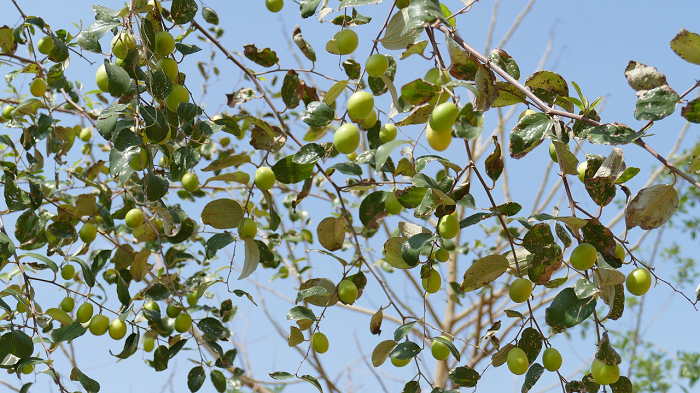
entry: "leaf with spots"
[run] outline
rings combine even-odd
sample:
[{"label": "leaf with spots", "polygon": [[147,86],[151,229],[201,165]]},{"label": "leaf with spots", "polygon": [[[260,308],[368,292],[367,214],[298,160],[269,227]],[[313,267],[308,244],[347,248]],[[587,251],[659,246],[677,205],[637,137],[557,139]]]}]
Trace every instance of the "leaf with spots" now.
[{"label": "leaf with spots", "polygon": [[266,67],[271,67],[279,62],[276,52],[273,51],[269,48],[259,49],[253,44],[244,45],[244,53],[245,57],[257,64]]}]

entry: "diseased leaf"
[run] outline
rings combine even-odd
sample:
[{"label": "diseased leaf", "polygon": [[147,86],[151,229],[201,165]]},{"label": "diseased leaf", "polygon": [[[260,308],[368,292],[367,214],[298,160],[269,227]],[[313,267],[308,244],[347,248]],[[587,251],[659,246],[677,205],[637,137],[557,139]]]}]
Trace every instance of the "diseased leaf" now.
[{"label": "diseased leaf", "polygon": [[476,260],[467,270],[464,274],[464,279],[459,289],[465,292],[469,292],[480,288],[499,278],[509,267],[508,259],[501,255],[490,255]]},{"label": "diseased leaf", "polygon": [[673,185],[659,184],[640,190],[637,194],[628,204],[626,208],[625,217],[626,225],[628,229],[638,226],[642,229],[646,230],[658,228],[667,222],[676,211],[679,205],[679,197]]},{"label": "diseased leaf", "polygon": [[690,32],[683,28],[682,28],[678,34],[672,39],[670,45],[672,50],[683,59],[691,63],[700,65],[700,35]]}]

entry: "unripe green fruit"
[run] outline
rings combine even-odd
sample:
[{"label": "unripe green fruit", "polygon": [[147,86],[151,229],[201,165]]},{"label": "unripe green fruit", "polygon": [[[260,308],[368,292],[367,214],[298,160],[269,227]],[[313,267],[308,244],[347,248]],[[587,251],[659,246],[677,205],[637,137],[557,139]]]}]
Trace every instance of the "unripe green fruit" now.
[{"label": "unripe green fruit", "polygon": [[452,140],[452,136],[450,130],[443,132],[438,132],[432,129],[429,123],[426,130],[426,138],[430,146],[434,149],[438,151],[442,151],[446,150],[449,146]]},{"label": "unripe green fruit", "polygon": [[458,219],[452,215],[444,215],[440,220],[438,226],[439,235],[446,239],[451,239],[455,237],[458,233],[460,228],[460,224]]},{"label": "unripe green fruit", "polygon": [[91,139],[92,134],[92,130],[89,128],[84,128],[80,130],[79,137],[82,141],[87,142]]},{"label": "unripe green fruit", "polygon": [[177,306],[173,304],[169,304],[166,309],[166,315],[171,318],[175,318],[180,314],[182,310],[181,307]]},{"label": "unripe green fruit", "polygon": [[90,321],[93,315],[93,307],[92,303],[83,303],[78,309],[76,312],[76,319],[81,323],[85,323],[88,321]]},{"label": "unripe green fruit", "polygon": [[575,268],[579,270],[587,270],[593,267],[597,259],[597,251],[594,246],[588,243],[582,243],[575,248],[572,252],[570,258],[570,264]]},{"label": "unripe green fruit", "polygon": [[93,224],[89,223],[85,223],[82,227],[79,233],[79,235],[82,241],[86,243],[91,243],[95,240],[97,233],[96,227]]},{"label": "unripe green fruit", "polygon": [[127,57],[129,51],[136,48],[136,43],[135,38],[131,34],[124,32],[117,34],[111,41],[112,52],[114,55],[116,57],[123,60]]},{"label": "unripe green fruit", "polygon": [[562,357],[558,350],[552,347],[546,349],[543,353],[543,364],[546,369],[553,372],[558,370],[562,364]]},{"label": "unripe green fruit", "polygon": [[89,329],[92,334],[96,336],[100,336],[105,334],[109,329],[110,323],[109,318],[103,315],[99,314],[96,315],[90,320]]},{"label": "unripe green fruit", "polygon": [[171,92],[164,100],[166,107],[172,112],[177,112],[177,109],[180,103],[185,103],[189,102],[189,94],[187,90],[183,86],[179,85],[173,85]]},{"label": "unripe green fruit", "polygon": [[321,354],[327,352],[329,348],[329,342],[327,338],[322,332],[317,332],[313,334],[311,341],[314,351]]},{"label": "unripe green fruit", "polygon": [[641,296],[647,293],[651,286],[652,282],[652,275],[647,269],[643,268],[638,268],[631,271],[628,275],[626,279],[626,287],[628,291],[632,294],[636,296]]},{"label": "unripe green fruit", "polygon": [[[432,355],[436,360],[441,361],[447,359],[450,355],[450,349],[445,345],[441,342],[435,339],[434,339],[431,346],[431,351]],[[443,338],[448,339],[444,335]]]},{"label": "unripe green fruit", "polygon": [[68,280],[73,279],[73,278],[75,274],[75,269],[73,265],[67,264],[61,269],[61,276],[64,280]]},{"label": "unripe green fruit", "polygon": [[373,95],[369,93],[364,91],[357,91],[351,95],[348,101],[348,114],[352,117],[356,119],[363,119],[367,117],[373,111],[374,105],[374,100]]},{"label": "unripe green fruit", "polygon": [[356,33],[352,30],[348,29],[344,29],[336,33],[334,37],[338,51],[342,55],[347,55],[353,53],[357,48],[359,43],[359,39]]},{"label": "unripe green fruit", "polygon": [[145,148],[140,148],[139,154],[134,156],[130,159],[129,166],[136,171],[140,171],[141,170],[148,165],[148,159],[149,157],[148,152]]},{"label": "unripe green fruit", "polygon": [[598,384],[605,385],[609,385],[614,383],[618,381],[620,376],[619,366],[615,365],[609,366],[597,359],[594,359],[591,368],[591,373],[593,378]]},{"label": "unripe green fruit", "polygon": [[394,366],[399,367],[403,367],[407,365],[411,362],[412,359],[399,359],[391,358],[391,362]]},{"label": "unripe green fruit", "polygon": [[517,120],[521,120],[524,117],[532,114],[536,114],[537,113],[536,111],[531,109],[528,109],[524,111],[519,115],[519,119]]},{"label": "unripe green fruit", "polygon": [[397,134],[397,128],[392,124],[389,123],[382,125],[381,129],[380,127],[379,135],[382,142],[385,143],[392,141],[396,138]]},{"label": "unripe green fruit", "polygon": [[[554,142],[551,142],[549,148],[549,155],[553,162],[558,163],[558,159],[556,155],[556,148]],[[565,149],[568,150],[569,150],[569,146],[568,145],[564,145]]]},{"label": "unripe green fruit", "polygon": [[143,348],[145,352],[152,352],[155,346],[155,341],[154,337],[149,334],[147,334],[144,339],[143,344]]},{"label": "unripe green fruit", "polygon": [[358,289],[356,285],[351,280],[343,279],[338,285],[338,296],[341,301],[347,304],[351,304],[354,303],[358,296]]},{"label": "unripe green fruit", "polygon": [[578,176],[579,180],[583,183],[585,183],[585,175],[587,168],[588,164],[587,161],[583,161],[577,166]]},{"label": "unripe green fruit", "polygon": [[408,7],[410,4],[410,0],[397,0],[396,4],[399,9],[402,9]]},{"label": "unripe green fruit", "polygon": [[157,302],[150,300],[152,301],[148,301],[145,303],[143,308],[147,310],[154,311],[160,313],[161,310],[159,305]]},{"label": "unripe green fruit", "polygon": [[196,305],[198,301],[197,291],[193,291],[193,292],[188,293],[186,299],[189,306],[192,307]]},{"label": "unripe green fruit", "polygon": [[430,127],[437,132],[445,132],[450,130],[454,124],[459,113],[459,110],[455,104],[451,102],[447,102],[439,105],[432,111],[429,121]]},{"label": "unripe green fruit", "polygon": [[362,122],[362,126],[366,129],[370,129],[371,128],[376,124],[377,120],[377,114],[375,110],[372,110],[368,116],[364,118]]},{"label": "unripe green fruit", "polygon": [[99,89],[104,92],[108,92],[109,90],[109,85],[108,76],[106,72],[106,68],[104,64],[102,64],[98,69],[95,76],[96,83]]},{"label": "unripe green fruit", "polygon": [[43,36],[39,41],[37,45],[37,48],[39,52],[45,55],[48,55],[54,47],[54,43],[52,38],[49,36]]},{"label": "unripe green fruit", "polygon": [[199,182],[198,178],[196,174],[191,172],[189,172],[182,176],[181,183],[185,191],[191,192],[196,191],[199,187]]},{"label": "unripe green fruit", "polygon": [[9,119],[11,118],[11,115],[15,108],[15,106],[10,105],[6,105],[3,109],[2,115],[4,118]]},{"label": "unripe green fruit", "polygon": [[35,367],[35,365],[33,364],[28,364],[23,367],[21,372],[26,375],[30,374],[34,371]]},{"label": "unripe green fruit", "polygon": [[190,330],[192,323],[192,319],[190,315],[186,313],[181,313],[176,316],[174,325],[175,329],[178,333],[184,333]]},{"label": "unripe green fruit", "polygon": [[381,54],[374,54],[368,58],[365,65],[365,69],[368,75],[372,77],[379,77],[385,74],[389,67],[389,61],[385,55]]},{"label": "unripe green fruit", "polygon": [[75,305],[74,299],[69,296],[67,296],[61,301],[60,306],[63,311],[70,312],[74,309],[74,305]]},{"label": "unripe green fruit", "polygon": [[357,154],[355,151],[352,152],[346,155],[346,158],[350,161],[355,161],[358,155]]},{"label": "unripe green fruit", "polygon": [[346,123],[337,129],[334,136],[334,145],[340,154],[349,154],[355,151],[358,147],[360,143],[360,133],[358,128],[354,124]]},{"label": "unripe green fruit", "polygon": [[165,57],[161,59],[156,63],[156,67],[164,73],[173,82],[178,80],[179,69],[178,64],[174,59]]},{"label": "unripe green fruit", "polygon": [[442,280],[440,275],[438,271],[434,269],[430,269],[430,270],[427,274],[426,278],[422,278],[422,285],[424,289],[427,293],[436,293],[440,289]]},{"label": "unripe green fruit", "polygon": [[445,70],[441,73],[440,69],[436,68],[432,68],[425,74],[424,79],[425,81],[435,85],[441,87],[446,83],[451,81],[450,73]]},{"label": "unripe green fruit", "polygon": [[125,220],[126,225],[132,229],[138,227],[144,223],[144,215],[141,210],[137,208],[133,208],[126,213]]},{"label": "unripe green fruit", "polygon": [[168,56],[174,51],[175,47],[175,41],[173,35],[166,31],[161,31],[155,35],[155,45],[154,50],[156,54],[163,56]]},{"label": "unripe green fruit", "polygon": [[526,353],[522,349],[518,347],[513,347],[509,352],[507,356],[507,362],[509,369],[513,374],[517,375],[521,375],[526,373],[529,367],[529,364]]},{"label": "unripe green fruit", "polygon": [[116,317],[111,323],[109,327],[109,334],[112,339],[117,340],[121,339],[125,336],[127,329],[126,323]]},{"label": "unripe green fruit", "polygon": [[394,215],[398,214],[402,211],[403,207],[399,201],[398,200],[394,192],[390,192],[386,199],[385,200],[385,207],[387,212]]},{"label": "unripe green fruit", "polygon": [[42,97],[46,94],[47,88],[45,80],[40,78],[37,78],[32,81],[30,85],[30,93],[35,97]]},{"label": "unripe green fruit", "polygon": [[265,0],[265,4],[268,10],[274,13],[278,12],[283,9],[284,4],[283,0]]},{"label": "unripe green fruit", "polygon": [[518,278],[512,282],[509,289],[509,293],[511,300],[517,303],[522,303],[528,300],[531,294],[533,289],[532,282],[526,278]]},{"label": "unripe green fruit", "polygon": [[257,233],[257,227],[254,220],[247,217],[242,219],[240,223],[238,228],[239,236],[242,238],[250,238],[248,239],[254,238]]},{"label": "unripe green fruit", "polygon": [[439,262],[445,262],[450,259],[449,258],[449,251],[446,250],[442,248],[439,248],[435,253],[435,259]]},{"label": "unripe green fruit", "polygon": [[617,243],[616,246],[615,253],[615,257],[621,260],[623,262],[626,256],[626,252],[624,248],[621,244]]},{"label": "unripe green fruit", "polygon": [[262,166],[257,169],[254,176],[255,182],[259,189],[263,190],[267,190],[271,189],[274,185],[276,181],[275,174],[270,167]]}]

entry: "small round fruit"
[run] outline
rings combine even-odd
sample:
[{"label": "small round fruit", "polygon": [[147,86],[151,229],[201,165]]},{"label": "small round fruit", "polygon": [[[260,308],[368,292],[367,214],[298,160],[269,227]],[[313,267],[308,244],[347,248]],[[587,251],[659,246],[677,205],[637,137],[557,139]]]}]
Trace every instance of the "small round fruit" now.
[{"label": "small round fruit", "polygon": [[558,159],[556,153],[556,148],[554,142],[551,142],[549,146],[549,155],[553,162],[558,163]]},{"label": "small round fruit", "polygon": [[373,111],[374,105],[374,100],[373,95],[369,93],[364,91],[357,91],[351,95],[348,101],[347,107],[348,113],[352,118],[359,119],[363,119],[367,117]]},{"label": "small round fruit", "polygon": [[355,161],[358,155],[357,154],[355,151],[352,152],[346,155],[346,158],[350,161]]},{"label": "small round fruit", "polygon": [[185,191],[192,192],[199,188],[199,182],[198,178],[196,174],[191,172],[189,172],[182,176],[181,183]]},{"label": "small round fruit", "polygon": [[39,52],[45,55],[48,55],[54,47],[54,43],[52,37],[48,36],[43,36],[39,41],[37,45],[37,48]]},{"label": "small round fruit", "polygon": [[231,141],[229,137],[223,137],[219,140],[221,147],[226,147],[230,144],[230,140]]},{"label": "small round fruit", "polygon": [[33,364],[28,364],[23,367],[21,372],[26,375],[30,374],[34,371],[35,365]]},{"label": "small round fruit", "polygon": [[626,252],[623,246],[619,243],[617,243],[616,246],[615,253],[615,257],[621,260],[623,262],[626,256]]},{"label": "small round fruit", "polygon": [[354,124],[346,123],[336,130],[334,137],[334,145],[340,154],[349,154],[355,151],[358,147],[360,143],[360,133],[358,128]]},{"label": "small round fruit", "polygon": [[430,269],[430,270],[427,274],[426,278],[422,278],[422,285],[424,289],[427,293],[436,293],[440,289],[442,280],[440,275],[438,271],[434,269]]},{"label": "small round fruit", "polygon": [[109,330],[110,324],[109,318],[103,315],[99,314],[96,315],[90,320],[89,329],[92,334],[96,336],[100,336],[105,334]]},{"label": "small round fruit", "polygon": [[120,340],[125,336],[127,329],[126,323],[118,318],[115,318],[109,326],[109,334],[112,339],[116,340]]},{"label": "small round fruit", "polygon": [[439,262],[445,262],[450,259],[449,258],[449,251],[446,250],[442,248],[439,248],[435,253],[435,259]]},{"label": "small round fruit", "polygon": [[605,385],[609,385],[614,383],[618,381],[620,376],[619,366],[615,365],[609,366],[597,359],[594,359],[591,368],[591,373],[593,378],[598,384]]},{"label": "small round fruit", "polygon": [[507,362],[509,369],[513,374],[517,375],[521,375],[526,373],[529,367],[529,364],[526,353],[522,349],[518,347],[513,347],[508,353],[507,358]]},{"label": "small round fruit", "polygon": [[166,337],[170,336],[174,331],[175,323],[175,318],[164,317],[160,320],[162,320],[163,326],[165,328],[165,332],[160,332],[161,336]]},{"label": "small round fruit", "polygon": [[431,128],[436,131],[441,132],[449,131],[454,124],[459,113],[459,110],[455,104],[451,102],[446,102],[435,107],[432,112],[429,121]]},{"label": "small round fruit", "polygon": [[180,103],[185,103],[189,102],[189,94],[186,88],[180,85],[173,85],[171,92],[164,100],[166,107],[172,112],[177,112],[177,109]]},{"label": "small round fruit", "polygon": [[247,238],[249,239],[254,238],[257,233],[257,227],[255,221],[252,219],[247,217],[242,219],[240,223],[238,228],[239,236],[242,238]]},{"label": "small round fruit", "polygon": [[583,183],[585,183],[585,175],[587,168],[588,164],[587,161],[583,161],[577,166],[578,176],[579,180]]},{"label": "small round fruit", "polygon": [[518,278],[511,283],[509,290],[509,294],[512,301],[518,303],[522,303],[528,300],[531,294],[533,289],[532,282],[526,278]]},{"label": "small round fruit", "polygon": [[45,94],[47,89],[45,80],[40,78],[37,78],[32,81],[30,85],[30,93],[35,97],[43,97]]},{"label": "small round fruit", "polygon": [[643,268],[638,268],[631,271],[628,275],[626,279],[626,287],[628,291],[632,294],[636,296],[641,296],[648,292],[651,286],[652,282],[652,275],[647,269]]},{"label": "small round fruit", "polygon": [[2,117],[9,119],[11,118],[11,115],[15,108],[15,106],[11,105],[7,105],[3,108]]},{"label": "small round fruit", "polygon": [[521,120],[524,117],[529,115],[537,113],[536,111],[531,109],[528,109],[524,111],[519,115],[519,119],[517,120]]},{"label": "small round fruit", "polygon": [[562,357],[558,350],[552,347],[545,349],[542,359],[544,367],[549,371],[555,372],[561,367],[562,363]]},{"label": "small round fruit", "polygon": [[366,129],[370,129],[371,128],[376,124],[377,120],[377,115],[376,111],[372,110],[368,116],[364,118],[362,122],[362,126]]},{"label": "small round fruit", "polygon": [[391,358],[391,363],[396,367],[403,367],[409,364],[410,363],[412,359],[411,358],[407,359],[399,359]]},{"label": "small round fruit", "polygon": [[175,317],[175,322],[175,326],[174,324],[175,330],[179,333],[184,333],[190,330],[192,323],[192,319],[190,315],[186,313],[181,313]]},{"label": "small round fruit", "polygon": [[449,130],[445,132],[438,132],[434,130],[428,124],[426,132],[426,137],[429,144],[432,148],[438,151],[443,151],[447,149],[451,143],[452,139],[451,131]]},{"label": "small round fruit", "polygon": [[163,56],[168,56],[174,51],[175,47],[175,41],[173,35],[166,31],[161,31],[155,35],[155,45],[154,50],[156,54]]},{"label": "small round fruit", "polygon": [[441,87],[445,83],[452,81],[450,75],[445,69],[441,74],[440,69],[436,68],[432,68],[425,74],[424,79],[425,81]]},{"label": "small round fruit", "polygon": [[392,124],[389,123],[382,125],[381,129],[380,127],[379,135],[382,142],[385,143],[392,141],[396,138],[397,134],[397,128]]},{"label": "small round fruit", "polygon": [[155,346],[155,341],[154,337],[149,334],[146,334],[146,335],[143,342],[143,348],[145,352],[152,352]]},{"label": "small round fruit", "polygon": [[354,303],[358,296],[358,289],[356,285],[351,280],[345,279],[338,284],[338,296],[341,301],[347,304],[351,304]]},{"label": "small round fruit", "polygon": [[93,315],[93,307],[92,303],[88,303],[86,302],[81,305],[76,312],[76,319],[81,323],[85,323],[91,320],[91,319]]},{"label": "small round fruit", "polygon": [[197,291],[194,291],[187,294],[186,299],[189,306],[191,307],[195,306],[198,302],[198,300]]},{"label": "small round fruit", "polygon": [[178,79],[179,70],[178,63],[174,59],[165,57],[161,59],[156,63],[156,67],[160,70],[172,81],[177,81]]},{"label": "small round fruit", "polygon": [[98,69],[95,76],[96,83],[99,89],[104,92],[108,92],[109,90],[109,83],[108,76],[106,71],[106,67],[103,63]]},{"label": "small round fruit", "polygon": [[61,301],[60,305],[61,309],[67,312],[71,312],[74,308],[75,303],[74,299],[69,296],[67,296]]},{"label": "small round fruit", "polygon": [[579,270],[586,270],[591,268],[594,266],[597,259],[597,251],[594,246],[588,243],[582,243],[575,248],[572,252],[570,258],[570,262],[573,267]]},{"label": "small round fruit", "polygon": [[140,209],[136,208],[132,208],[125,216],[125,222],[128,227],[133,228],[138,227],[144,223],[144,214]]},{"label": "small round fruit", "polygon": [[321,354],[327,352],[329,348],[329,342],[327,338],[322,332],[317,332],[313,334],[311,341],[314,351]]},{"label": "small round fruit", "polygon": [[66,263],[61,270],[61,276],[64,280],[68,280],[73,279],[73,278],[75,274],[75,269],[73,265],[67,264]]},{"label": "small round fruit", "polygon": [[93,224],[89,223],[85,223],[82,227],[79,233],[80,238],[83,242],[87,243],[91,243],[95,240],[97,233],[96,227]]},{"label": "small round fruit", "polygon": [[454,238],[457,234],[459,232],[460,226],[459,220],[455,216],[451,215],[444,215],[440,220],[438,226],[439,233],[443,238],[450,239]]},{"label": "small round fruit", "polygon": [[396,2],[396,6],[400,9],[401,9],[408,7],[410,4],[410,0],[399,0]]},{"label": "small round fruit", "polygon": [[82,141],[87,142],[91,139],[92,134],[92,130],[89,128],[84,128],[80,130],[79,137]]},{"label": "small round fruit", "polygon": [[394,192],[390,192],[386,199],[385,200],[385,207],[388,213],[393,215],[397,215],[398,214],[402,211],[403,207],[399,201],[398,200]]},{"label": "small round fruit", "polygon": [[344,29],[336,33],[334,37],[335,38],[338,51],[341,55],[347,55],[353,53],[357,48],[359,43],[359,39],[356,33],[352,30],[348,29]]},{"label": "small round fruit", "polygon": [[[436,339],[434,339],[431,346],[431,352],[433,357],[437,360],[441,361],[447,359],[451,353],[449,348],[444,344]],[[442,338],[448,339],[443,336]]]},{"label": "small round fruit", "polygon": [[174,304],[169,304],[166,309],[166,315],[171,318],[175,318],[181,313],[182,309],[178,306]]},{"label": "small round fruit", "polygon": [[254,178],[255,179],[255,183],[259,189],[264,190],[268,190],[272,188],[276,182],[276,178],[274,173],[271,168],[265,166],[261,166],[256,170]]},{"label": "small round fruit", "polygon": [[283,9],[284,4],[283,0],[265,0],[265,4],[268,10],[274,13],[278,12]]},{"label": "small round fruit", "polygon": [[130,159],[129,166],[136,171],[140,171],[141,170],[148,165],[148,159],[149,157],[148,152],[145,148],[140,148],[139,154],[134,156]]},{"label": "small round fruit", "polygon": [[159,305],[157,302],[150,300],[152,301],[148,301],[145,303],[143,308],[147,310],[154,311],[160,313],[161,310]]},{"label": "small round fruit", "polygon": [[127,57],[129,51],[136,48],[136,42],[134,38],[131,34],[124,32],[117,34],[111,41],[112,52],[114,55],[116,57],[123,60]]},{"label": "small round fruit", "polygon": [[365,69],[368,75],[372,77],[379,77],[385,74],[389,67],[389,62],[386,56],[382,54],[374,54],[368,58],[365,65]]}]

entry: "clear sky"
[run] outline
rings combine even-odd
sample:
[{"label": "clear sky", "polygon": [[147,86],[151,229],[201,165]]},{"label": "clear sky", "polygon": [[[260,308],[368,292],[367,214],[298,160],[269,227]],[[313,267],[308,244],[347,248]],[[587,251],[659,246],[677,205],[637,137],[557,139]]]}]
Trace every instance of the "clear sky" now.
[{"label": "clear sky", "polygon": [[[524,78],[536,70],[543,56],[547,54],[543,68],[559,73],[569,81],[576,81],[589,99],[605,96],[601,117],[604,122],[621,122],[638,129],[643,123],[633,119],[636,96],[624,78],[624,70],[630,59],[655,67],[667,76],[669,84],[680,94],[698,79],[698,67],[685,62],[671,51],[668,43],[682,27],[699,33],[700,2],[693,0],[662,2],[646,0],[631,2],[596,0],[584,2],[539,0],[521,22],[511,38],[503,48],[517,61]],[[286,0],[284,9],[278,14],[268,13],[262,0],[225,0],[204,3],[218,12],[225,34],[221,40],[229,50],[242,53],[244,44],[255,43],[258,48],[269,47],[277,52],[283,68],[298,67],[290,53],[292,30],[299,23],[305,38],[314,47],[319,58],[316,69],[341,79],[345,76],[337,57],[324,51],[325,44],[339,28],[331,23],[319,24],[315,18],[301,20],[296,3]],[[118,364],[107,350],[119,351],[122,345],[105,337],[95,338],[87,335],[76,342],[75,348],[81,370],[102,384],[102,392],[185,392],[186,374],[199,357],[195,351],[180,354],[172,360],[168,371],[157,373],[143,364],[142,351]],[[329,323],[323,329],[331,341],[331,349],[326,355],[332,375],[339,375],[341,389],[351,390],[344,367],[353,367],[352,386],[355,392],[377,392],[376,381],[361,359],[357,342],[367,356],[378,342],[391,338],[395,326],[387,322],[380,338],[368,334],[369,316],[337,308],[329,310]],[[269,381],[267,373],[275,371],[295,372],[301,358],[276,333],[260,309],[243,299],[232,297],[240,312],[232,324],[235,341],[249,344],[244,355],[250,359],[254,378]],[[648,304],[643,320],[647,337],[672,354],[679,348],[700,350],[695,333],[700,322],[700,316],[684,299],[673,295],[667,286],[660,285],[647,300]],[[93,23],[92,1],[78,0],[59,2],[40,0],[16,0],[25,13],[41,16],[54,29],[64,28],[76,35],[80,27]],[[528,208],[533,198],[531,183],[541,181],[548,158],[545,147],[539,147],[534,153],[518,162],[506,157],[512,197]],[[458,33],[476,49],[483,51],[494,10],[494,1],[481,0],[475,4],[470,12],[457,18]],[[220,107],[225,101],[224,95],[250,84],[240,78],[240,71],[217,54],[216,59],[221,75],[202,100],[208,110]],[[563,375],[578,376],[577,367],[593,355],[594,343],[590,332],[582,343],[578,338],[569,343],[561,336],[553,341],[564,354]],[[645,140],[664,156],[684,123],[678,111],[650,131],[655,135]],[[523,379],[514,377],[504,368],[488,369],[479,386],[481,392],[519,391]],[[491,48],[499,43],[527,2],[520,0],[500,1]],[[397,86],[421,76],[433,65],[414,56],[399,63]],[[94,88],[93,75],[96,68],[73,54],[67,78],[84,80],[88,90]],[[363,64],[381,22],[355,28],[360,37],[360,47],[353,57]],[[659,165],[637,146],[626,146],[625,151],[628,166],[640,167],[644,172]],[[699,244],[680,229],[671,229],[666,234],[666,242],[674,240],[683,245],[681,252],[688,256],[697,255]],[[391,391],[400,391],[401,385],[394,378],[410,378],[415,370],[407,368],[398,370],[386,364],[379,371]],[[292,299],[297,295],[291,283],[269,282],[272,271],[259,269],[252,277]],[[290,304],[272,297],[267,305],[286,332],[290,323],[283,318]],[[360,299],[359,306],[375,310],[384,302],[376,285]],[[386,17],[389,1],[357,8],[360,13],[382,20]],[[19,15],[8,0],[0,23],[13,26],[20,21]],[[181,65],[181,71],[187,72],[190,90],[199,83],[195,60]],[[204,61],[209,46],[191,34],[185,42],[200,46],[205,50],[191,59]],[[676,266],[658,257],[656,264],[660,275],[672,275]],[[554,374],[547,372],[533,390],[538,392],[555,384]],[[46,376],[39,376],[35,391],[57,391]],[[249,281],[232,284],[252,294],[260,306],[260,294]],[[304,382],[286,387],[285,392],[310,392],[314,389]],[[341,269],[328,258],[327,277],[340,277]],[[496,125],[496,114],[490,111],[485,117],[485,128],[489,133]],[[684,146],[697,142],[698,125],[690,127]],[[630,327],[632,319],[626,318],[608,326],[615,331]],[[586,145],[586,151],[607,155],[611,148]],[[641,176],[628,184],[633,193],[639,190],[645,179]],[[120,1],[106,0],[99,3],[116,10],[124,5]],[[460,0],[444,0],[445,4],[453,11],[463,6]],[[462,153],[453,145],[445,154],[456,161]],[[229,296],[221,283],[210,288],[218,296]],[[603,215],[603,222],[613,217],[610,206]],[[200,392],[214,392],[208,380]],[[635,240],[642,231],[634,228],[629,235]],[[640,255],[649,255],[650,245],[641,247]],[[623,224],[612,228],[616,234],[623,234]],[[469,101],[465,88],[461,90],[463,104]],[[313,213],[313,228],[323,216]],[[503,201],[503,191],[497,187],[495,196]],[[569,208],[555,197],[555,202],[563,210]],[[93,54],[85,54],[91,61],[102,61]],[[240,55],[248,67],[260,69]],[[327,88],[323,80],[315,76],[314,81]],[[466,267],[470,260],[465,257],[459,261]],[[204,203],[187,207],[197,211]],[[573,329],[572,337],[580,337],[579,330]],[[331,6],[337,6],[338,0],[329,0]],[[554,203],[542,212],[550,213]],[[682,288],[690,295],[694,288]],[[313,372],[308,366],[300,373]],[[311,64],[303,59],[303,68]],[[399,51],[390,52],[397,59]],[[11,69],[3,67],[3,75]]]}]

